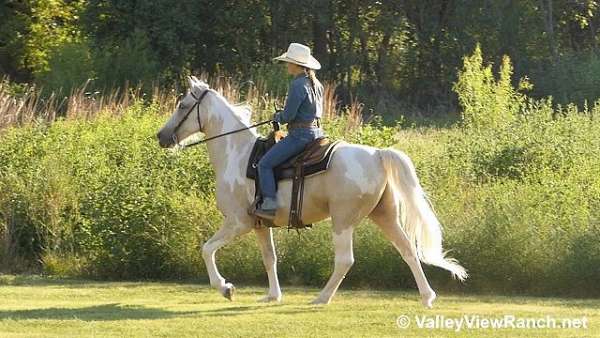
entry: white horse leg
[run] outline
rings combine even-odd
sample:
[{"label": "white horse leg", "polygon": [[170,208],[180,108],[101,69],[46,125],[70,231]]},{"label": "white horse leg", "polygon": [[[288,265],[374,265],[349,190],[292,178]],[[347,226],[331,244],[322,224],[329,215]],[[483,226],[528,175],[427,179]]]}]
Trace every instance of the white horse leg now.
[{"label": "white horse leg", "polygon": [[216,287],[222,295],[230,300],[233,298],[233,293],[235,289],[232,283],[226,283],[225,279],[220,274],[217,268],[215,260],[215,254],[218,249],[230,242],[235,238],[250,231],[252,227],[240,224],[232,224],[226,223],[203,245],[202,252],[203,258],[205,262],[210,281],[211,286]]},{"label": "white horse leg", "polygon": [[352,238],[353,232],[353,226],[349,226],[342,228],[333,219],[334,227],[333,239],[335,252],[335,257],[334,270],[327,283],[317,298],[311,304],[329,304],[346,274],[354,263]]},{"label": "white horse leg", "polygon": [[265,302],[276,301],[281,301],[282,295],[277,274],[277,258],[275,250],[271,228],[257,228],[255,231],[260,247],[265,268],[268,276],[269,286],[269,293],[259,301]]},{"label": "white horse leg", "polygon": [[411,243],[399,220],[399,212],[391,193],[386,189],[382,198],[375,210],[369,216],[380,228],[388,240],[390,240],[394,246],[408,265],[415,279],[420,294],[422,299],[422,303],[426,308],[431,308],[436,296],[425,275],[420,262],[416,254],[416,249],[413,243]]},{"label": "white horse leg", "polygon": [[415,247],[409,240],[403,228],[398,224],[391,224],[388,226],[380,226],[386,236],[393,244],[404,260],[408,265],[416,281],[418,289],[422,299],[422,303],[426,308],[431,308],[432,304],[436,297],[434,290],[431,287],[423,271],[421,263],[417,257]]}]

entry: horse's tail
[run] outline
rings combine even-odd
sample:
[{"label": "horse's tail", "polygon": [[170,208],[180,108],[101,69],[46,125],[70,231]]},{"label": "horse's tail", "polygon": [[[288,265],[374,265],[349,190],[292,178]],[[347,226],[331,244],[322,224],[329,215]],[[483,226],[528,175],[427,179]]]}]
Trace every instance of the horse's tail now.
[{"label": "horse's tail", "polygon": [[401,206],[402,223],[411,243],[415,245],[418,257],[422,262],[443,268],[451,272],[454,277],[462,281],[468,277],[466,270],[454,259],[446,257],[442,247],[442,231],[441,226],[420,184],[413,164],[409,157],[403,152],[389,148],[378,150],[385,170],[388,183],[393,192],[395,200],[400,202]]}]

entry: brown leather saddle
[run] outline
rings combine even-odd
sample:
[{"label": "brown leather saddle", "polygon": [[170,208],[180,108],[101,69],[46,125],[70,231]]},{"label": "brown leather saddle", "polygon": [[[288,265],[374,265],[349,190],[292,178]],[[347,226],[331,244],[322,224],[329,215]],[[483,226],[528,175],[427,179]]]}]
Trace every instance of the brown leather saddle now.
[{"label": "brown leather saddle", "polygon": [[[328,137],[324,137],[315,140],[307,145],[304,150],[300,153],[291,157],[278,166],[274,168],[275,180],[292,179],[292,191],[290,213],[288,223],[288,228],[301,228],[312,227],[312,224],[304,224],[301,219],[304,187],[304,178],[310,176],[320,173],[328,169],[334,150],[341,141],[337,141],[331,142]],[[274,131],[266,138],[258,138],[252,149],[246,171],[246,176],[255,181],[256,193],[254,202],[249,208],[248,213],[253,215],[256,208],[257,204],[261,202],[262,196],[260,189],[257,165],[262,156],[277,142]],[[257,225],[263,225],[271,227],[275,226],[271,221],[263,219],[257,217]]]}]

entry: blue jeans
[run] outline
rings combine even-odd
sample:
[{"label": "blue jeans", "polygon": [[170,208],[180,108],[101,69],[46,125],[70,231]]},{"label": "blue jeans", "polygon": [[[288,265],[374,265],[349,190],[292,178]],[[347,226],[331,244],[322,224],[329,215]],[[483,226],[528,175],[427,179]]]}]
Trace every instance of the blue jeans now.
[{"label": "blue jeans", "polygon": [[259,182],[263,197],[276,198],[276,185],[273,168],[284,162],[284,161],[301,152],[307,144],[324,135],[322,129],[316,128],[295,128],[290,131],[287,136],[273,146],[261,159],[258,163]]}]

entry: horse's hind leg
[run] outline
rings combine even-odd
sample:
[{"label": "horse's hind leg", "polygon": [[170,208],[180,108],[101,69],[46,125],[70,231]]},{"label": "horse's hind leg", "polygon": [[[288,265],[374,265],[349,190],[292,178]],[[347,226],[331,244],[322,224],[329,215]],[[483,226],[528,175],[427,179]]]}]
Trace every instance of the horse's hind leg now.
[{"label": "horse's hind leg", "polygon": [[260,300],[264,302],[275,301],[280,301],[282,296],[277,274],[277,259],[272,234],[272,228],[257,228],[255,231],[260,247],[263,259],[263,262],[268,276],[269,284],[269,291],[266,297],[265,297]]},{"label": "horse's hind leg", "polygon": [[435,292],[431,288],[422,268],[421,263],[417,257],[415,245],[410,241],[400,222],[400,213],[398,201],[395,199],[388,185],[385,190],[383,195],[377,206],[369,216],[380,228],[384,234],[392,243],[409,267],[415,279],[424,306],[430,308],[436,296]]}]

